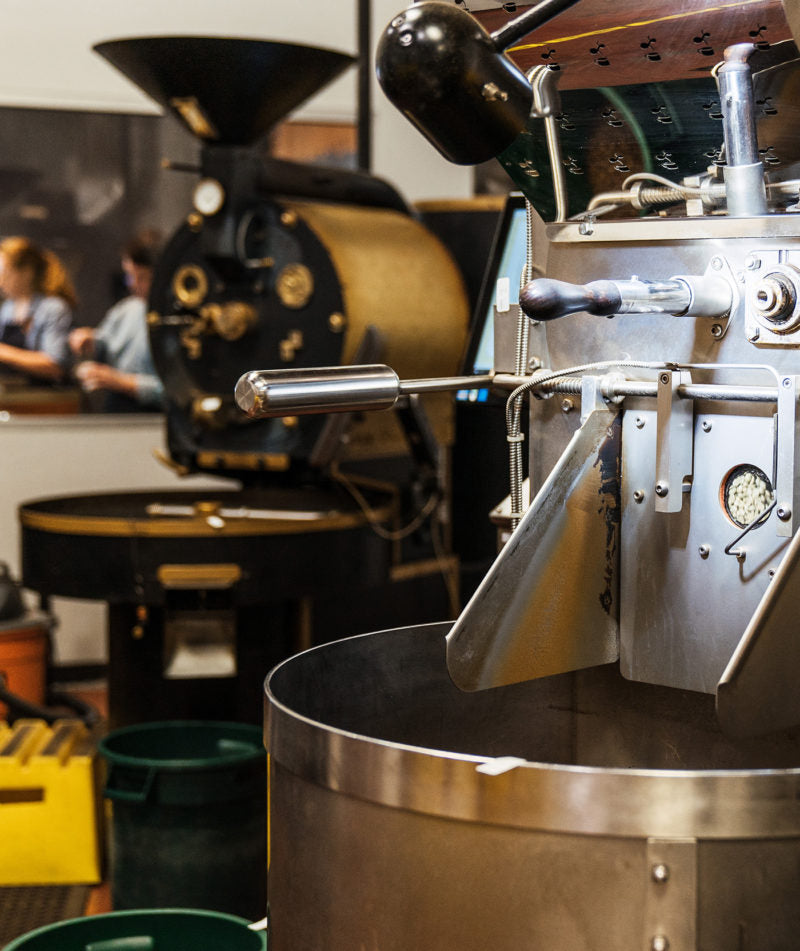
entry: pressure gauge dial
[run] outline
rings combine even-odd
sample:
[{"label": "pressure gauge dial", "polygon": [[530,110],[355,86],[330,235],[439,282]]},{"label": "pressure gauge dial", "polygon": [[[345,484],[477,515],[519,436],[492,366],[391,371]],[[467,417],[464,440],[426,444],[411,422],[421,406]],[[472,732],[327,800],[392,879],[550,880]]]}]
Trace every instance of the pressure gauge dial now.
[{"label": "pressure gauge dial", "polygon": [[225,190],[220,182],[212,178],[202,178],[194,188],[192,199],[194,208],[201,214],[207,217],[217,214],[223,206],[226,197]]}]

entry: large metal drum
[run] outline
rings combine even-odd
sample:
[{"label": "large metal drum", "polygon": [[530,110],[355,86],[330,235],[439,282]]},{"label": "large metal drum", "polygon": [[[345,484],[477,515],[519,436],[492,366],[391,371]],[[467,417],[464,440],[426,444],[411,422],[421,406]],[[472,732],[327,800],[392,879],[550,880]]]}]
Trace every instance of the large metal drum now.
[{"label": "large metal drum", "polygon": [[274,669],[267,682],[267,743],[271,758],[270,951],[423,951],[518,951],[634,951],[638,949],[726,951],[796,948],[800,915],[800,732],[784,733],[754,740],[730,741],[718,731],[711,696],[622,680],[615,664],[467,695],[452,686],[445,664],[446,623],[369,634],[325,645],[295,656]]}]

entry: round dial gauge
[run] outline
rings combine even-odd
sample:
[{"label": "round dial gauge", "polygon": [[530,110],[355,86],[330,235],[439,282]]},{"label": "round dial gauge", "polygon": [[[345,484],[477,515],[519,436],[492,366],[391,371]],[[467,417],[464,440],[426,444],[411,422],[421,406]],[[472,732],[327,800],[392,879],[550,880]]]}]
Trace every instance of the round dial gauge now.
[{"label": "round dial gauge", "polygon": [[225,199],[225,190],[220,182],[212,178],[204,178],[199,181],[195,187],[192,198],[194,208],[201,214],[205,216],[215,215],[221,209]]}]

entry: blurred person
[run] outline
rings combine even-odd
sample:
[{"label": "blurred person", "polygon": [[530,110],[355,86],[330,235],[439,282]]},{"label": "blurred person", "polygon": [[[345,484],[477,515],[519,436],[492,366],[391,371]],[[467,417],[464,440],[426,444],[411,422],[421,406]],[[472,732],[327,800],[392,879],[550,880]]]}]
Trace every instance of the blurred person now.
[{"label": "blurred person", "polygon": [[73,330],[69,337],[69,346],[73,353],[82,360],[75,369],[75,374],[85,392],[101,394],[97,408],[104,413],[157,411],[163,408],[163,386],[152,361],[146,321],[147,303],[158,249],[151,234],[130,241],[123,250],[121,264],[129,294],[110,309],[97,328],[83,327]]},{"label": "blurred person", "polygon": [[0,376],[22,374],[29,379],[57,383],[64,379],[70,360],[68,337],[76,302],[76,295],[67,271],[57,256],[24,237],[16,236],[0,240],[0,291],[5,299],[0,307]]}]

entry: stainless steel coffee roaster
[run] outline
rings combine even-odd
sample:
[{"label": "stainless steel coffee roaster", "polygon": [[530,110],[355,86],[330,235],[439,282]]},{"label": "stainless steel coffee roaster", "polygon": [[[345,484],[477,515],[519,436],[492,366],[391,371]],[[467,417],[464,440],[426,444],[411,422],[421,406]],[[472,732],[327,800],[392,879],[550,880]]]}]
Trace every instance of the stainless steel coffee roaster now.
[{"label": "stainless steel coffee roaster", "polygon": [[201,139],[200,169],[176,171],[199,174],[189,215],[170,240],[156,269],[148,316],[152,353],[167,393],[167,461],[180,472],[230,476],[243,491],[181,491],[42,500],[21,510],[25,585],[44,593],[109,601],[110,718],[116,722],[217,714],[258,721],[262,711],[261,683],[266,670],[301,646],[336,636],[342,628],[365,630],[392,622],[397,612],[422,610],[432,618],[452,616],[446,576],[453,573],[445,515],[449,498],[447,449],[453,438],[448,397],[410,398],[400,412],[381,418],[284,416],[273,420],[248,420],[233,404],[234,383],[252,365],[281,367],[387,361],[416,378],[455,372],[468,321],[460,276],[444,247],[420,225],[394,187],[365,173],[281,161],[267,155],[266,135],[288,113],[352,63],[352,57],[328,50],[274,42],[196,37],[155,37],[104,42],[95,49]]},{"label": "stainless steel coffee roaster", "polygon": [[[443,154],[464,163],[497,155],[528,198],[525,267],[510,275],[495,261],[492,391],[505,402],[512,492],[492,515],[506,544],[457,622],[353,637],[300,654],[279,666],[267,680],[267,736],[271,759],[270,947],[278,951],[297,948],[598,949],[782,949],[793,945],[800,921],[800,763],[798,515],[798,382],[800,378],[800,225],[794,118],[800,12],[795,2],[719,6],[542,2],[509,20],[501,10],[425,1],[394,18],[377,55],[383,87]],[[365,378],[339,369],[316,393],[318,407],[375,386],[378,406],[425,386],[382,369]],[[272,387],[286,413],[292,374],[247,376],[268,414]],[[299,403],[320,373],[294,378]]]}]

